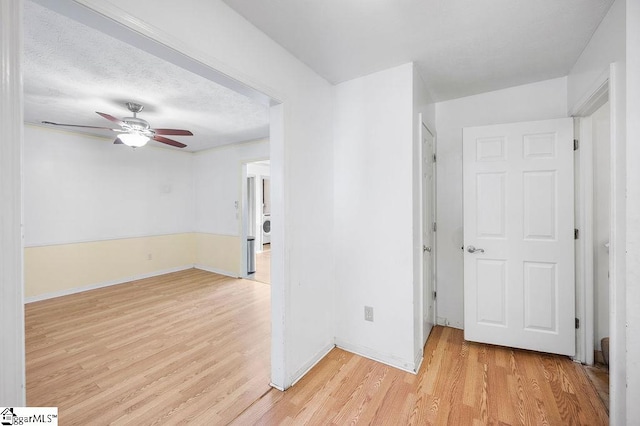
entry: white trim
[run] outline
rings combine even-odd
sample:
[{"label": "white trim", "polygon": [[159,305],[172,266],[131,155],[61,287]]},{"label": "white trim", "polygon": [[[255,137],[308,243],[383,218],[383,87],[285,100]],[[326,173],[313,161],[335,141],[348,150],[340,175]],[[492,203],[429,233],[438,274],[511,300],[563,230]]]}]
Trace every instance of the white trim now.
[{"label": "white trim", "polygon": [[25,382],[25,362],[24,293],[22,211],[22,187],[21,183],[23,139],[23,92],[21,67],[22,47],[22,0],[1,0],[0,5],[0,68],[2,75],[0,79],[0,160],[0,318],[2,339],[0,354],[0,404],[7,406],[26,406]]},{"label": "white trim", "polygon": [[593,156],[592,123],[591,117],[577,118],[578,130],[579,148],[575,155],[576,172],[575,191],[577,200],[575,212],[576,216],[576,227],[579,231],[579,238],[576,242],[576,317],[580,319],[580,327],[576,332],[576,353],[575,360],[589,365],[593,364],[594,352],[594,282],[593,271],[594,263],[593,240]]},{"label": "white trim", "polygon": [[[419,246],[414,248],[419,251],[419,266],[420,270],[419,277],[419,298],[418,302],[419,312],[419,322],[418,327],[421,347],[424,347],[425,323],[425,292],[426,280],[424,275],[425,265],[425,255],[423,251],[424,241],[424,218],[425,214],[424,207],[424,188],[423,154],[423,133],[425,129],[431,134],[431,133],[423,121],[423,115],[420,111],[418,114],[418,140],[416,141],[418,148],[418,162],[419,160],[418,175],[419,207],[418,233],[419,231]],[[422,352],[419,349],[417,353]]]},{"label": "white trim", "polygon": [[610,318],[610,421],[612,425],[625,424],[627,399],[626,376],[626,228],[626,147],[625,128],[620,128],[618,117],[624,117],[626,109],[624,94],[620,96],[620,86],[625,87],[625,68],[623,63],[612,63],[610,67],[610,90],[609,95],[611,111],[610,115],[611,119],[611,195],[610,216],[611,226],[609,266],[610,276],[609,314]]},{"label": "white trim", "polygon": [[199,264],[195,263],[197,264],[192,265],[193,268],[199,269],[204,271],[218,274],[233,278],[242,278],[236,273],[216,268],[214,268]]},{"label": "white trim", "polygon": [[416,367],[415,360],[408,362],[393,355],[380,353],[367,347],[356,345],[337,339],[336,340],[336,347],[360,356],[370,359],[415,375],[416,373]]},{"label": "white trim", "polygon": [[294,375],[290,386],[293,386],[313,368],[332,350],[335,348],[335,344],[331,343],[327,345],[301,367]]},{"label": "white trim", "polygon": [[270,381],[269,386],[270,386],[275,389],[279,390],[279,391],[283,392],[286,390],[280,386],[277,385],[271,382]]},{"label": "white trim", "polygon": [[591,89],[587,93],[571,110],[569,115],[574,117],[587,116],[591,115],[605,103],[608,98],[610,74],[610,70],[608,69],[600,75],[591,86]]},{"label": "white trim", "polygon": [[[594,325],[595,319],[594,296],[594,247],[593,243],[594,231],[594,207],[593,202],[594,188],[593,175],[594,170],[592,128],[592,120],[590,116],[586,123],[588,130],[588,136],[584,135],[583,141],[580,142],[581,176],[581,189],[583,196],[581,206],[583,210],[582,222],[580,232],[580,239],[583,245],[583,252],[584,260],[583,264],[584,296],[584,320],[581,324],[585,337],[584,341],[585,353],[584,362],[591,366],[594,361]],[[582,129],[579,135],[583,136]]]},{"label": "white trim", "polygon": [[290,108],[288,103],[270,106],[270,154],[271,194],[273,227],[271,233],[272,250],[271,257],[271,381],[284,389],[288,388],[290,382],[288,378],[287,368],[290,357],[287,351],[292,349],[289,337],[292,327],[286,327],[290,317],[291,304],[289,270],[290,249],[291,245],[287,231],[287,213],[289,209],[288,195],[286,185],[289,181],[288,175],[289,171],[286,167],[285,120],[285,108]]},{"label": "white trim", "polygon": [[[183,232],[176,232],[157,234],[147,235],[147,234],[127,236],[117,236],[105,238],[91,239],[86,239],[63,241],[38,242],[34,243],[25,244],[23,248],[31,248],[46,247],[78,244],[95,243],[111,241],[132,239],[160,237],[181,235],[188,234],[210,234],[212,233],[189,231]],[[239,237],[236,235],[223,235],[224,236],[235,237]],[[212,234],[213,235],[220,235],[222,234]]]},{"label": "white trim", "polygon": [[24,303],[26,304],[50,299],[84,292],[101,288],[113,286],[128,283],[134,281],[158,276],[195,268],[192,264],[179,267],[171,268],[154,272],[136,275],[114,280],[111,280],[85,286],[77,287],[46,293],[39,295],[26,297]]},{"label": "white trim", "polygon": [[581,326],[576,333],[576,355],[574,359],[591,366],[594,361],[594,330],[595,324],[594,301],[594,286],[593,267],[594,263],[593,236],[593,158],[592,121],[590,116],[608,101],[610,89],[610,69],[600,75],[594,83],[590,92],[572,109],[572,116],[578,117],[578,137],[580,145],[578,152],[576,190],[577,201],[576,210],[576,226],[580,231],[580,237],[576,245],[576,317],[580,319]]},{"label": "white trim", "polygon": [[[437,293],[437,276],[438,236],[437,225],[438,221],[437,216],[437,174],[438,176],[437,169],[438,165],[437,158],[437,130],[433,137],[433,154],[436,159],[433,164],[433,220],[436,225],[436,229],[433,233],[432,238],[432,259],[433,291]],[[437,296],[434,302],[433,316],[432,320],[435,327],[437,323],[438,301]]]}]

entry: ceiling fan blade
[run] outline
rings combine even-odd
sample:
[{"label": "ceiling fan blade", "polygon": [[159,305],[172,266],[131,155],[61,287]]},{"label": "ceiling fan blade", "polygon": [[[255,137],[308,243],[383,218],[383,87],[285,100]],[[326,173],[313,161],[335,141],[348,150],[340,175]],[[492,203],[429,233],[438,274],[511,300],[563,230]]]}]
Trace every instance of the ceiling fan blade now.
[{"label": "ceiling fan blade", "polygon": [[123,144],[123,142],[118,138],[116,138],[113,143],[114,144]]},{"label": "ceiling fan blade", "polygon": [[124,122],[119,119],[108,114],[99,112],[95,112],[104,118],[117,124],[121,126],[123,126]]},{"label": "ceiling fan blade", "polygon": [[72,127],[83,128],[98,129],[114,131],[121,131],[118,129],[114,129],[106,127],[92,126],[80,125],[68,124],[58,123],[46,121],[42,121],[42,125],[43,124],[58,126]]},{"label": "ceiling fan blade", "polygon": [[188,136],[192,136],[193,134],[192,132],[187,130],[173,129],[153,129],[157,135],[175,135]]},{"label": "ceiling fan blade", "polygon": [[156,135],[151,139],[163,143],[180,148],[183,148],[188,146],[184,144],[171,139]]}]

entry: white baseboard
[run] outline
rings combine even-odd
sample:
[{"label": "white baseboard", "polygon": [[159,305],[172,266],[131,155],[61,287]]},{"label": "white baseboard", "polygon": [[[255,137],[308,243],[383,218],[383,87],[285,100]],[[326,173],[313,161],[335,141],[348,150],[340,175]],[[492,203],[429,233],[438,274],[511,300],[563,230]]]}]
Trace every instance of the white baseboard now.
[{"label": "white baseboard", "polygon": [[285,389],[272,383],[268,384],[273,388],[283,392],[285,391]]},{"label": "white baseboard", "polygon": [[336,346],[344,350],[355,354],[387,365],[416,375],[416,361],[407,361],[388,354],[383,354],[369,348],[355,345],[336,339]]},{"label": "white baseboard", "polygon": [[[303,377],[315,366],[335,347],[335,344],[331,343],[323,348],[314,356],[299,369],[294,374],[291,381],[291,385],[289,387],[294,385]],[[280,388],[273,386],[277,389],[281,389]]]},{"label": "white baseboard", "polygon": [[101,288],[122,284],[133,281],[162,275],[185,270],[191,269],[195,266],[191,264],[188,265],[142,274],[127,277],[84,286],[61,290],[34,296],[25,297],[24,302],[25,304],[59,297],[78,293]]},{"label": "white baseboard", "polygon": [[241,278],[236,273],[214,268],[199,264],[196,264],[192,266],[197,269],[222,275],[234,278]]},{"label": "white baseboard", "polygon": [[423,349],[416,355],[415,363],[414,361],[415,369],[412,373],[417,374],[420,369],[422,363],[424,359]]}]

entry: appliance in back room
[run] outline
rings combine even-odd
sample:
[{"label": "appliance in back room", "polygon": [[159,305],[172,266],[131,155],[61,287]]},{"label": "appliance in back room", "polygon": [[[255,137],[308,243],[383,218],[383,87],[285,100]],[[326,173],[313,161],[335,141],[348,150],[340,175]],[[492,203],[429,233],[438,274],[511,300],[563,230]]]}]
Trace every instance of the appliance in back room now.
[{"label": "appliance in back room", "polygon": [[270,179],[262,177],[262,182],[263,209],[262,226],[262,244],[270,244],[271,223],[270,212]]}]

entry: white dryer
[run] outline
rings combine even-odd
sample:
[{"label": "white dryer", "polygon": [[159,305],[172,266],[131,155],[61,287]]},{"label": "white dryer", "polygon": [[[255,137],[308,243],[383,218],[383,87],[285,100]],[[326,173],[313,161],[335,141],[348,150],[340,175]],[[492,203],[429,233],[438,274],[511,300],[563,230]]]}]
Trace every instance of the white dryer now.
[{"label": "white dryer", "polygon": [[265,214],[263,215],[262,226],[262,244],[270,244],[271,223],[270,214]]}]

